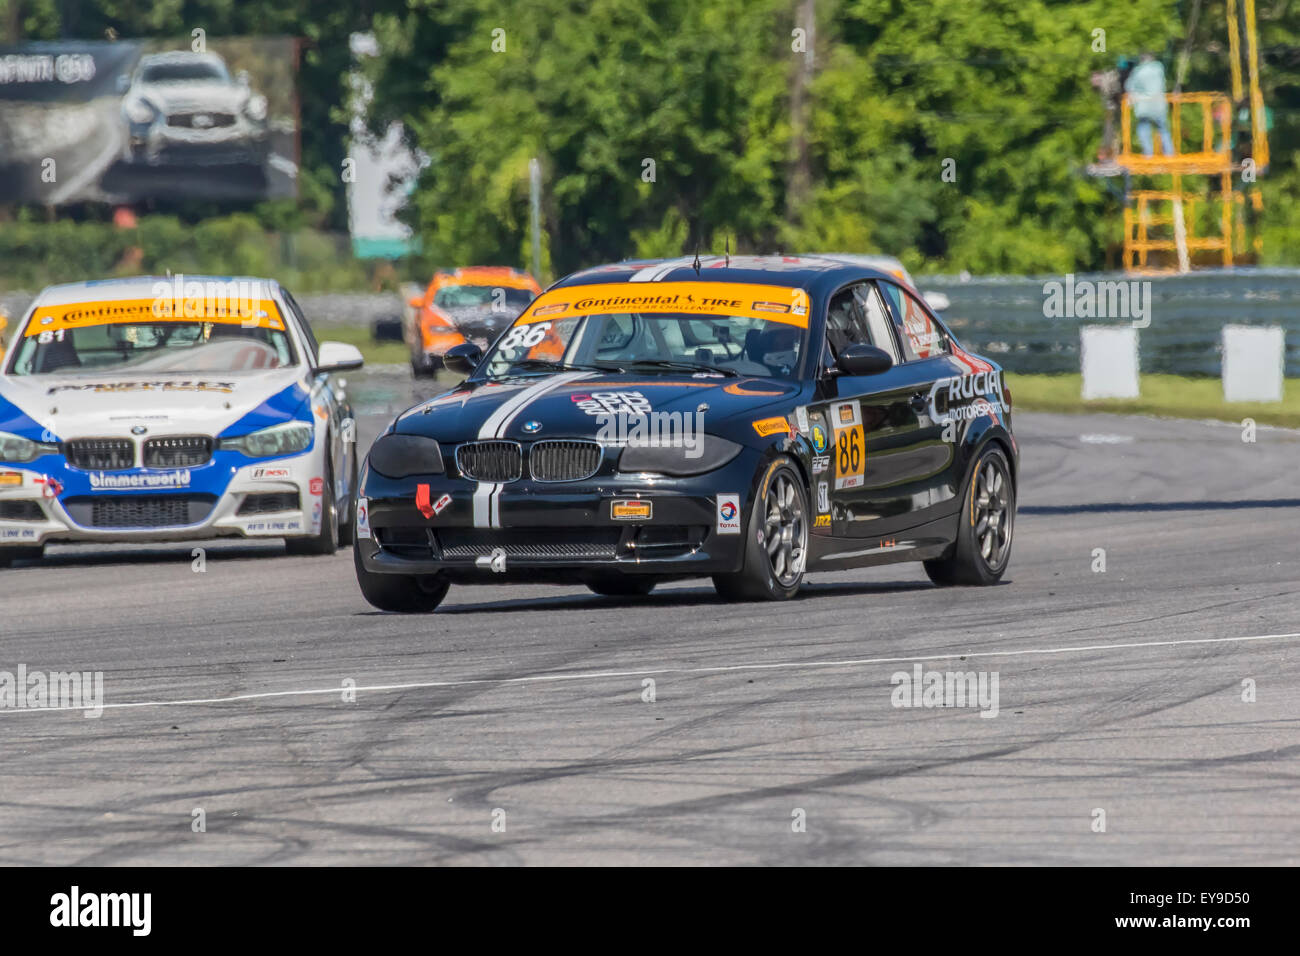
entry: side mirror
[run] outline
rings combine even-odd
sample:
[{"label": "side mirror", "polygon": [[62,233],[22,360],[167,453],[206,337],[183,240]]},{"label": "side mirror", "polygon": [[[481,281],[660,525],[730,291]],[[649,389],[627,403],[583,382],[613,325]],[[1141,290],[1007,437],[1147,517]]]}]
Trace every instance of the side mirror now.
[{"label": "side mirror", "polygon": [[424,298],[421,294],[416,296],[413,296],[407,300],[407,304],[411,307],[417,309],[417,310],[422,308],[424,303]]},{"label": "side mirror", "polygon": [[364,365],[364,359],[359,349],[353,345],[337,342],[327,341],[320,344],[317,364],[315,370],[318,373],[338,372],[359,369]]},{"label": "side mirror", "polygon": [[861,376],[878,374],[886,371],[893,367],[893,360],[889,353],[875,346],[863,344],[855,344],[847,347],[838,356],[836,366],[844,374],[852,376]]},{"label": "side mirror", "polygon": [[250,87],[250,75],[248,71],[243,68],[236,73],[236,80],[238,84],[243,87]]},{"label": "side mirror", "polygon": [[116,79],[115,87],[118,94],[125,94],[131,86],[131,79],[129,75],[125,74],[121,74]]},{"label": "side mirror", "polygon": [[443,357],[443,363],[445,368],[454,373],[469,376],[483,359],[483,353],[479,346],[470,343],[455,346],[447,351]]}]

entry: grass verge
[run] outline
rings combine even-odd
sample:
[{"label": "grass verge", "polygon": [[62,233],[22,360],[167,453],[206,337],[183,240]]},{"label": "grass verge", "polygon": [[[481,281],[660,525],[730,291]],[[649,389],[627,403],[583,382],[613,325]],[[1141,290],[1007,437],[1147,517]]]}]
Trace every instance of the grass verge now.
[{"label": "grass verge", "polygon": [[410,357],[404,342],[377,342],[373,340],[369,326],[324,325],[314,328],[317,338],[321,341],[335,341],[353,345],[360,349],[367,364],[409,364]]},{"label": "grass verge", "polygon": [[1141,375],[1139,398],[1083,401],[1081,397],[1081,374],[1033,375],[1006,373],[1015,409],[1069,413],[1099,412],[1240,422],[1247,417],[1258,423],[1286,427],[1300,427],[1300,380],[1287,380],[1284,389],[1284,401],[1279,403],[1229,403],[1224,401],[1221,381],[1216,378],[1195,378],[1164,374]]}]

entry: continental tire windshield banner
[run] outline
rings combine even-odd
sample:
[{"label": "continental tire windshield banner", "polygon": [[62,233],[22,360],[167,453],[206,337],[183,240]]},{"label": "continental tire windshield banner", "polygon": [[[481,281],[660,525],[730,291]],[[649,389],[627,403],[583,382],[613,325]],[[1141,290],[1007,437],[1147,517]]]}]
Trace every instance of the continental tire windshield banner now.
[{"label": "continental tire windshield banner", "polygon": [[804,290],[792,287],[728,282],[690,281],[655,283],[614,283],[566,286],[554,289],[537,298],[515,324],[522,325],[578,315],[620,314],[624,313],[722,315],[760,318],[804,328],[808,326],[808,297]]},{"label": "continental tire windshield banner", "polygon": [[127,202],[155,198],[254,199],[296,197],[298,164],[297,43],[291,38],[194,38],[171,41],[55,41],[0,48],[0,202],[28,202],[55,205],[84,201]]}]

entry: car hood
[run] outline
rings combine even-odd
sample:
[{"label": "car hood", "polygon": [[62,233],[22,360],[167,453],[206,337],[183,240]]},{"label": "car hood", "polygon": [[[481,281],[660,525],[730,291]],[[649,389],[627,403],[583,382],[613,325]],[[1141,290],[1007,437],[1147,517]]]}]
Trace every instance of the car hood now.
[{"label": "car hood", "polygon": [[218,82],[195,82],[172,84],[141,84],[134,88],[133,93],[148,100],[165,112],[193,112],[204,111],[238,113],[249,97],[249,90],[242,87],[232,86]]},{"label": "car hood", "polygon": [[40,375],[0,378],[0,429],[36,438],[43,429],[62,440],[80,437],[110,437],[128,435],[133,427],[144,426],[151,436],[186,434],[216,435],[247,418],[251,427],[263,427],[298,416],[307,397],[299,382],[302,370],[291,367],[255,372],[130,373],[124,370],[93,376]]},{"label": "car hood", "polygon": [[509,310],[494,310],[490,304],[481,306],[435,307],[455,325],[471,325],[475,326],[492,325],[502,329],[512,324],[518,316],[517,312]]},{"label": "car hood", "polygon": [[696,377],[687,371],[677,376],[572,372],[545,376],[528,376],[485,383],[470,383],[406,411],[394,423],[395,432],[426,435],[448,444],[479,439],[506,438],[517,440],[595,436],[605,422],[618,415],[652,412],[703,414],[703,430],[713,432],[730,418],[751,414],[772,403],[788,402],[800,390],[792,383],[763,378],[706,376]]}]

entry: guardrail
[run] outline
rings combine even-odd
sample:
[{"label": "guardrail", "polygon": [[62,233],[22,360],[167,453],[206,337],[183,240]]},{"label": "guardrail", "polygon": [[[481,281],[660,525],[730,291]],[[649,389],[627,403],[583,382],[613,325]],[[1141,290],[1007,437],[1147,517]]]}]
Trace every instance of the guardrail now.
[{"label": "guardrail", "polygon": [[[1139,330],[1142,372],[1219,376],[1222,370],[1222,329],[1224,325],[1281,326],[1286,330],[1286,376],[1300,378],[1300,269],[1247,269],[1198,272],[1179,276],[1136,276],[1125,273],[1078,274],[1074,282],[1150,282],[1150,325]],[[1048,283],[1064,283],[1064,274],[1035,277],[997,277],[917,276],[919,288],[946,293],[952,305],[942,315],[965,345],[1003,364],[1008,370],[1025,373],[1077,373],[1080,369],[1080,325],[1132,325],[1131,318],[1047,316]]]}]

